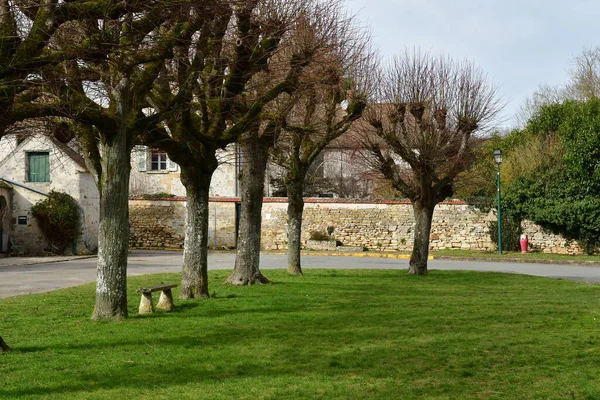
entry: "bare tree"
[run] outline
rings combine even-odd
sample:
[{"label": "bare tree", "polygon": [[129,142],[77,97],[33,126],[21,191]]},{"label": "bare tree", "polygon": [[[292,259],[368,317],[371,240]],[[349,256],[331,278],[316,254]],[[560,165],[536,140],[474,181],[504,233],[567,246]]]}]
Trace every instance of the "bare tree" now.
[{"label": "bare tree", "polygon": [[232,274],[228,277],[227,282],[236,285],[268,284],[269,280],[260,272],[260,249],[262,208],[264,189],[265,173],[269,156],[269,149],[281,130],[276,124],[271,122],[264,127],[260,127],[260,122],[243,134],[239,140],[242,163],[239,178],[241,197],[241,205],[237,244],[236,258]]},{"label": "bare tree", "polygon": [[569,98],[570,94],[570,90],[568,88],[561,86],[555,86],[543,84],[538,87],[535,92],[526,98],[520,107],[517,114],[517,121],[520,126],[525,126],[531,117],[537,113],[544,105],[556,103],[560,103]]},{"label": "bare tree", "polygon": [[68,1],[43,0],[39,1],[0,0],[0,9],[0,136],[15,122],[33,118],[52,116],[63,118],[55,128],[67,132],[68,137],[76,133],[83,144],[89,169],[95,177],[101,194],[98,273],[94,319],[120,319],[127,316],[126,288],[126,260],[128,236],[127,210],[129,157],[133,139],[139,131],[156,123],[154,118],[144,118],[141,112],[144,95],[153,79],[157,57],[168,57],[174,40],[186,32],[181,24],[166,22],[178,11],[177,2],[150,2],[139,0],[117,1],[112,0]]},{"label": "bare tree", "polygon": [[453,195],[453,187],[456,176],[470,166],[473,159],[473,136],[484,130],[501,109],[496,88],[488,84],[484,74],[468,62],[458,63],[446,57],[436,57],[416,51],[407,51],[382,73],[378,80],[381,86],[377,97],[380,103],[371,105],[364,117],[363,146],[370,152],[369,165],[388,179],[395,187],[412,201],[415,222],[414,245],[410,260],[409,274],[427,274],[427,261],[429,249],[429,238],[434,208],[441,201]]},{"label": "bare tree", "polygon": [[600,97],[600,47],[584,49],[581,54],[575,57],[572,63],[573,65],[570,71],[570,81],[567,85],[566,91],[570,98],[584,101]]},{"label": "bare tree", "polygon": [[178,0],[170,2],[144,2],[134,8],[126,8],[118,17],[102,14],[97,18],[88,18],[84,13],[80,20],[60,28],[50,45],[59,52],[70,52],[74,56],[62,62],[58,68],[49,68],[40,73],[42,96],[26,106],[28,112],[61,117],[54,128],[76,136],[81,144],[88,168],[96,180],[100,195],[99,245],[97,271],[96,300],[92,318],[115,320],[127,318],[127,254],[129,234],[128,213],[128,201],[130,158],[131,151],[139,134],[156,125],[162,119],[160,114],[145,115],[143,110],[148,107],[145,99],[161,69],[165,59],[172,57],[172,48],[179,40],[188,41],[201,21],[186,14],[186,8]]},{"label": "bare tree", "polygon": [[[242,200],[236,260],[234,270],[227,281],[233,284],[243,285],[269,282],[260,272],[259,266],[261,231],[261,213],[264,190],[265,174],[270,150],[281,136],[285,119],[297,101],[295,94],[317,84],[314,78],[309,78],[315,72],[315,65],[323,61],[326,53],[337,63],[341,62],[338,52],[350,51],[349,36],[357,28],[350,18],[344,15],[338,2],[329,2],[310,14],[306,13],[301,16],[288,36],[277,62],[285,65],[290,63],[295,48],[310,49],[312,56],[311,64],[305,69],[296,86],[287,91],[264,108],[261,118],[262,122],[243,134],[239,141],[244,161],[240,176],[240,183]],[[351,67],[346,65],[347,70]],[[341,70],[337,73],[343,74]]]},{"label": "bare tree", "polygon": [[[189,43],[174,47],[175,57],[173,63],[167,63],[149,101],[154,109],[160,112],[176,97],[184,98],[183,105],[165,116],[163,129],[150,130],[144,139],[147,145],[163,148],[181,168],[181,178],[187,193],[187,221],[184,251],[181,298],[208,297],[207,258],[208,216],[208,196],[211,178],[217,166],[216,152],[234,142],[246,132],[258,129],[260,114],[265,106],[283,93],[293,90],[302,71],[311,60],[314,49],[301,46],[287,46],[287,38],[302,15],[320,14],[324,6],[314,0],[248,0],[240,1],[226,0],[217,3],[218,7],[202,8],[210,17]],[[289,62],[281,63],[279,54],[290,51]]]},{"label": "bare tree", "polygon": [[518,121],[521,126],[525,126],[531,117],[535,115],[544,105],[562,102],[569,99],[581,101],[586,101],[591,99],[600,97],[600,47],[585,49],[571,61],[572,66],[568,73],[568,80],[566,84],[554,85],[542,84],[538,88],[532,95],[527,97],[521,106],[518,113]]},{"label": "bare tree", "polygon": [[143,0],[126,1],[104,0],[94,0],[71,2],[63,2],[48,0],[29,1],[21,0],[0,0],[0,88],[0,139],[7,129],[16,122],[39,115],[40,110],[33,111],[27,106],[41,95],[39,88],[42,82],[40,71],[67,59],[74,59],[82,53],[75,55],[74,48],[69,50],[52,48],[49,44],[55,37],[56,32],[70,22],[82,19],[117,18],[127,11],[137,9]]},{"label": "bare tree", "polygon": [[272,153],[274,162],[284,169],[284,181],[288,196],[288,272],[294,275],[302,275],[300,255],[301,244],[302,220],[304,205],[303,197],[305,177],[311,165],[327,145],[346,132],[361,115],[365,108],[371,85],[370,73],[375,66],[375,58],[369,47],[368,35],[357,25],[349,21],[341,25],[341,29],[331,40],[331,45],[320,52],[309,68],[303,73],[300,89],[292,95],[290,105],[278,113],[282,131]]}]

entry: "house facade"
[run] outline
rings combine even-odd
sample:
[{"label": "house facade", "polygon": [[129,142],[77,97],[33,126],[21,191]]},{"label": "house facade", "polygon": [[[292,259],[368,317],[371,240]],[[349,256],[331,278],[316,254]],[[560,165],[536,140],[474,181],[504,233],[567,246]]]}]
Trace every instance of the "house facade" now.
[{"label": "house facade", "polygon": [[[163,193],[171,194],[180,197],[186,196],[186,191],[180,179],[180,169],[178,165],[170,160],[164,151],[143,146],[136,146],[133,151],[131,159],[130,194],[134,196]],[[212,178],[209,196],[214,197],[233,197],[238,196],[239,190],[238,182],[239,164],[237,145],[233,144],[216,154],[220,163]]]},{"label": "house facade", "polygon": [[48,244],[31,212],[31,207],[36,203],[46,198],[50,190],[67,193],[78,201],[81,207],[81,233],[70,250],[77,254],[93,254],[98,248],[99,194],[92,176],[88,171],[82,157],[71,147],[46,136],[36,135],[21,139],[13,135],[7,135],[0,140],[0,211],[2,234],[0,252],[15,254],[40,255],[48,253]]}]

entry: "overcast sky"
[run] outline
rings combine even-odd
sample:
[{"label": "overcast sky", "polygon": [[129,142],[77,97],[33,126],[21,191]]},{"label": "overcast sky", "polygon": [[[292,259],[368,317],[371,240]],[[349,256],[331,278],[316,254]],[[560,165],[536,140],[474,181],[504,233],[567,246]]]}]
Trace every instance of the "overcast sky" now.
[{"label": "overcast sky", "polygon": [[347,0],[349,6],[359,19],[370,26],[375,45],[386,58],[402,52],[406,48],[418,47],[436,54],[445,53],[456,59],[467,59],[480,66],[499,87],[500,92],[507,102],[503,117],[506,127],[516,124],[514,117],[525,98],[537,89],[540,84],[558,85],[566,83],[573,58],[585,49],[600,46],[600,2],[588,0],[401,0]]}]

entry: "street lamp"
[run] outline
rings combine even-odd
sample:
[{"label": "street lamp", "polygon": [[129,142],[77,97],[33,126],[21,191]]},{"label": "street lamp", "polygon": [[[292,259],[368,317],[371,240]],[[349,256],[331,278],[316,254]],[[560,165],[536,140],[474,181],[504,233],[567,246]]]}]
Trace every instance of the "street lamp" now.
[{"label": "street lamp", "polygon": [[498,251],[499,255],[502,255],[502,230],[501,207],[501,203],[500,180],[500,166],[502,162],[502,152],[498,147],[494,152],[494,161],[497,165],[497,200],[498,206],[497,204],[498,230]]}]

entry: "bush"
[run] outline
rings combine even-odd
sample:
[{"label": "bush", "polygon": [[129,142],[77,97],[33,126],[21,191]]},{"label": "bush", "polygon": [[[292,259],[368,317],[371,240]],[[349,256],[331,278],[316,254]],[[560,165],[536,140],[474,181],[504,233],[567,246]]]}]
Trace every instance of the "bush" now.
[{"label": "bush", "polygon": [[[523,231],[519,220],[508,217],[502,217],[502,249],[508,251],[520,251],[520,236]],[[492,242],[498,245],[498,226],[497,221],[490,221],[488,225]]]},{"label": "bush", "polygon": [[309,233],[309,240],[325,241],[330,240],[330,237],[326,232],[314,230]]},{"label": "bush", "polygon": [[49,243],[51,252],[57,254],[63,254],[66,248],[78,235],[80,231],[80,207],[76,200],[68,194],[54,191],[51,191],[46,199],[40,201],[33,205],[31,210],[33,215],[36,219],[42,231]]}]

